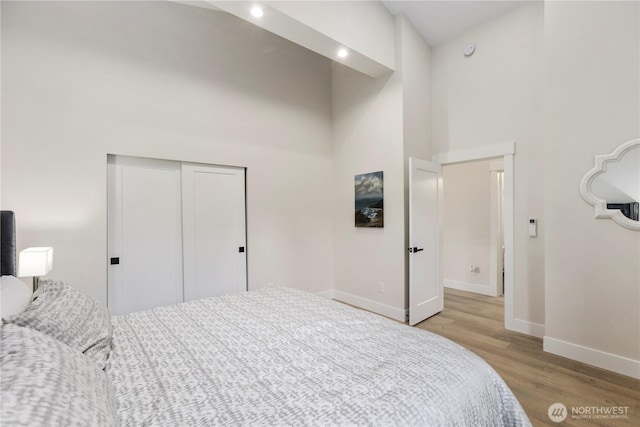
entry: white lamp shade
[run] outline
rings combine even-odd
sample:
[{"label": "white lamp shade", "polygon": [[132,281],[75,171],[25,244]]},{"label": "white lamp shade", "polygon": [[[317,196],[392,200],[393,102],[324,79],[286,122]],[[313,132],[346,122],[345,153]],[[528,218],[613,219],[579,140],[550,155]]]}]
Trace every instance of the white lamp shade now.
[{"label": "white lamp shade", "polygon": [[44,276],[52,270],[53,262],[53,247],[32,247],[21,251],[19,254],[19,260],[18,277],[37,277]]}]

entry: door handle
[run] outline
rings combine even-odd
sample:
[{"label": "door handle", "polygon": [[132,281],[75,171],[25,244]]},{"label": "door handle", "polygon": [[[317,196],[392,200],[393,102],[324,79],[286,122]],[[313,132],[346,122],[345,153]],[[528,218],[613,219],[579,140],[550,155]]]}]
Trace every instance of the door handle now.
[{"label": "door handle", "polygon": [[408,248],[409,252],[411,253],[415,253],[421,251],[425,250],[423,249],[425,248],[412,247],[414,248]]}]

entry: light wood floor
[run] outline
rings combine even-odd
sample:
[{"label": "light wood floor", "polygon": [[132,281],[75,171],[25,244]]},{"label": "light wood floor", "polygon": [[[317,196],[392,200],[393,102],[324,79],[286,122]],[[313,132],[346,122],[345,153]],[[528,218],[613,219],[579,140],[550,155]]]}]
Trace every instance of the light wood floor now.
[{"label": "light wood floor", "polygon": [[[640,426],[640,381],[542,351],[542,339],[504,330],[503,298],[494,298],[455,290],[445,289],[444,311],[420,323],[417,327],[440,334],[460,344],[485,359],[504,379],[519,400],[534,426],[555,425],[584,427],[591,426]],[[588,406],[628,406],[628,419],[571,419],[571,406],[575,407]],[[549,406],[556,402],[564,403],[570,414],[561,424],[552,423],[547,414]]]}]

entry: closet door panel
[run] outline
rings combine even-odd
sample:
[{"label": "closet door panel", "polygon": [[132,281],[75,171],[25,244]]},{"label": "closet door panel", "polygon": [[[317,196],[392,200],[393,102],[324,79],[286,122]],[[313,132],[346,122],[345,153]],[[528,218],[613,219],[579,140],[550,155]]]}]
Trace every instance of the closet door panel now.
[{"label": "closet door panel", "polygon": [[182,191],[184,255],[184,291],[185,301],[247,290],[246,255],[245,170],[241,168],[182,163]]},{"label": "closet door panel", "polygon": [[110,156],[108,171],[108,305],[112,314],[122,314],[158,306],[172,304],[183,301],[181,191],[181,171],[179,162],[164,161],[120,156]]}]

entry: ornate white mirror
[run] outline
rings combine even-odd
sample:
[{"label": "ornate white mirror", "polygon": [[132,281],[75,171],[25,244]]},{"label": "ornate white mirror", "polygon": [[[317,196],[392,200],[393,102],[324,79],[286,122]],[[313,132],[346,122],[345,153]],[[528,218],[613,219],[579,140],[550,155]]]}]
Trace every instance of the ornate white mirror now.
[{"label": "ornate white mirror", "polygon": [[595,155],[594,160],[595,166],[585,174],[580,183],[580,191],[583,198],[590,204],[594,206],[596,218],[609,218],[624,227],[635,230],[640,230],[639,212],[640,192],[640,137],[621,144],[609,154]]}]

